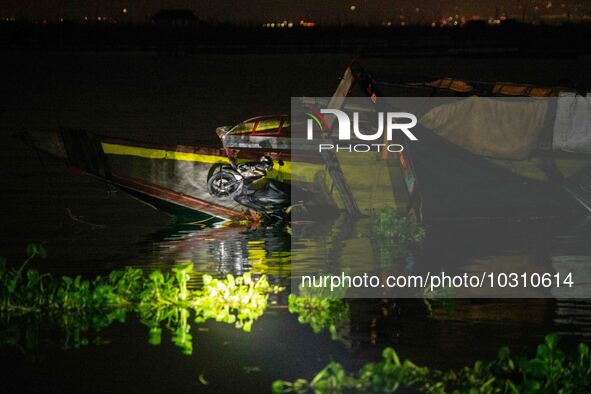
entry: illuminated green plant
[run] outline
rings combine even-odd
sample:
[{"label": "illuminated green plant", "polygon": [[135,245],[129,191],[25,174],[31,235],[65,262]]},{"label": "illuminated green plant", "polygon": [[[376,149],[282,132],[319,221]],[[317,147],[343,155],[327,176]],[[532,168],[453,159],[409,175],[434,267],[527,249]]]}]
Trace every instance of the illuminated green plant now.
[{"label": "illuminated green plant", "polygon": [[193,264],[189,264],[179,267],[173,268],[173,272],[175,273],[178,289],[178,300],[182,302],[186,301],[188,296],[188,290],[187,285],[190,278],[190,275],[193,269]]},{"label": "illuminated green plant", "polygon": [[350,311],[349,306],[344,299],[324,297],[320,294],[311,294],[312,289],[300,289],[300,295],[290,294],[288,297],[288,311],[293,314],[298,314],[298,322],[302,324],[309,324],[314,332],[318,333],[324,330],[328,330],[333,340],[339,339],[342,329],[348,325],[350,321]]},{"label": "illuminated green plant", "polygon": [[215,279],[208,275],[203,275],[203,289],[196,291],[196,298],[191,303],[196,315],[196,322],[201,322],[211,319],[231,324],[248,332],[251,330],[253,322],[261,316],[266,308],[269,293],[281,291],[279,287],[271,286],[264,275],[254,280],[249,272],[240,277],[229,275],[223,280]]},{"label": "illuminated green plant", "polygon": [[247,332],[251,330],[253,324],[266,310],[269,293],[281,291],[279,287],[270,285],[264,275],[254,279],[248,273],[239,277],[229,275],[224,279],[216,279],[204,274],[202,288],[193,290],[188,287],[193,268],[191,264],[173,268],[173,274],[155,271],[146,276],[141,269],[133,268],[113,271],[106,276],[98,276],[93,280],[67,276],[57,279],[48,274],[41,275],[35,270],[27,270],[25,274],[23,268],[33,257],[46,255],[43,248],[37,246],[28,248],[29,258],[17,269],[9,269],[4,260],[0,260],[0,319],[5,327],[0,327],[0,344],[17,344],[21,337],[14,334],[21,331],[16,326],[26,320],[24,327],[38,327],[43,323],[64,333],[64,347],[75,348],[91,343],[103,342],[97,332],[117,321],[124,322],[128,313],[137,313],[142,321],[149,329],[149,342],[155,345],[161,343],[162,324],[171,331],[173,342],[187,354],[192,354],[192,338],[188,321],[192,313],[199,324],[210,319],[231,324]]}]

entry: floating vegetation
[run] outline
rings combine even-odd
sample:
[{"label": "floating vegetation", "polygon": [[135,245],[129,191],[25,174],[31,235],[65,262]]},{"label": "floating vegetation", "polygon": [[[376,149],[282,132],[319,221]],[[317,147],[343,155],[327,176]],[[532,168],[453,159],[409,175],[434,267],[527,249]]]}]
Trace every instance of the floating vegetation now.
[{"label": "floating vegetation", "polygon": [[319,297],[301,294],[300,296],[291,293],[288,297],[288,308],[290,313],[299,315],[297,320],[302,324],[309,324],[315,334],[328,329],[333,340],[337,340],[341,338],[343,329],[349,325],[350,319],[350,311],[349,306],[343,299]]},{"label": "floating vegetation", "polygon": [[373,212],[371,219],[371,227],[372,241],[375,251],[377,260],[386,265],[398,260],[406,258],[411,247],[422,244],[426,236],[426,230],[423,226],[415,222],[409,217],[400,215],[395,209],[384,209],[382,210]]},{"label": "floating vegetation", "polygon": [[372,233],[375,237],[382,238],[393,239],[403,243],[411,244],[414,243],[420,243],[424,241],[426,234],[425,227],[417,223],[407,216],[400,215],[395,209],[389,208],[374,212],[371,217]]},{"label": "floating vegetation", "polygon": [[465,367],[461,370],[444,372],[418,366],[408,360],[402,361],[392,348],[385,348],[381,362],[365,364],[356,374],[348,374],[340,363],[331,362],[311,380],[299,379],[293,382],[279,380],[274,382],[272,387],[274,393],[294,393],[392,392],[402,389],[431,393],[584,393],[591,391],[591,360],[589,347],[581,342],[576,351],[568,355],[558,348],[558,336],[548,335],[532,357],[514,356],[507,347],[500,348],[496,360],[489,362],[477,361],[473,367]]},{"label": "floating vegetation", "polygon": [[[56,278],[48,274],[41,274],[32,268],[25,272],[25,267],[32,258],[46,256],[45,249],[38,245],[28,246],[29,258],[17,269],[9,269],[4,260],[0,260],[0,318],[2,325],[0,332],[0,345],[16,345],[20,343],[23,323],[28,337],[36,337],[28,331],[38,332],[42,322],[65,333],[64,347],[78,347],[91,343],[100,343],[105,341],[98,335],[91,339],[88,334],[92,329],[95,333],[117,321],[124,322],[128,313],[136,313],[142,322],[149,327],[149,343],[156,345],[161,344],[162,324],[173,333],[173,340],[187,355],[192,353],[192,341],[189,322],[191,315],[197,324],[211,319],[233,325],[249,333],[253,324],[264,312],[268,303],[268,294],[280,291],[279,287],[270,285],[264,275],[255,279],[248,273],[238,277],[229,275],[224,279],[215,279],[208,275],[203,275],[203,287],[194,291],[187,286],[192,273],[192,264],[174,268],[172,274],[155,271],[146,276],[141,269],[134,268],[112,271],[108,276],[98,276],[93,280],[85,280],[81,276]],[[37,341],[28,341],[30,345]]]}]

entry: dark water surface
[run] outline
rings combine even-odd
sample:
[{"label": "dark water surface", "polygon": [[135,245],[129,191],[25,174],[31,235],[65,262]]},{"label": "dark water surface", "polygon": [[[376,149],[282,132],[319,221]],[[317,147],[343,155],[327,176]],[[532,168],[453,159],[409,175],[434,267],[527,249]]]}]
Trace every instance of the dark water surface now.
[{"label": "dark water surface", "polygon": [[[184,144],[213,139],[215,126],[236,123],[253,115],[289,111],[289,96],[330,96],[349,59],[345,56],[299,55],[165,57],[145,54],[14,53],[3,54],[0,136],[2,143],[0,253],[14,265],[25,259],[25,246],[30,242],[43,242],[50,257],[31,263],[39,271],[90,277],[129,265],[163,270],[191,260],[198,272],[222,277],[227,274],[266,273],[272,283],[289,286],[289,234],[280,230],[214,229],[176,224],[173,219],[96,180],[73,173],[64,164],[35,153],[12,135],[21,130],[54,130],[61,126],[85,128],[126,138]],[[270,297],[272,302],[250,334],[221,323],[192,324],[193,354],[187,357],[174,345],[166,333],[160,346],[149,346],[147,328],[130,315],[125,323],[114,323],[101,334],[109,343],[63,350],[63,333],[48,332],[35,347],[0,348],[0,360],[4,366],[1,391],[176,392],[268,392],[272,380],[309,377],[332,359],[354,369],[368,361],[377,359],[384,346],[394,346],[401,356],[428,366],[443,368],[458,367],[495,356],[497,348],[506,344],[518,350],[532,349],[547,333],[557,331],[574,341],[591,336],[591,305],[584,301],[525,300],[458,300],[451,315],[439,307],[430,318],[422,300],[350,300],[351,317],[339,340],[333,341],[327,331],[316,334],[287,310],[287,291]],[[453,259],[466,263],[497,259],[500,264],[526,264],[574,256],[590,259],[591,251],[589,226],[579,217],[566,222],[522,223],[479,232],[463,226],[430,228],[423,255],[426,260]],[[365,63],[377,70],[450,75],[475,79],[508,80],[549,84],[580,80],[581,59],[499,59],[446,59],[370,59]],[[208,383],[199,382],[200,374]]]}]

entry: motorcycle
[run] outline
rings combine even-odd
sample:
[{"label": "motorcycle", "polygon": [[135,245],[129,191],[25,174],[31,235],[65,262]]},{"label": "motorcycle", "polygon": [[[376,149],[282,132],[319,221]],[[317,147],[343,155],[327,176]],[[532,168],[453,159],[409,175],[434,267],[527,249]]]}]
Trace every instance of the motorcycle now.
[{"label": "motorcycle", "polygon": [[209,193],[213,196],[222,199],[232,198],[236,195],[240,194],[245,184],[249,184],[266,176],[268,171],[272,169],[273,165],[273,160],[268,156],[262,156],[259,161],[237,164],[235,159],[232,158],[229,165],[220,165],[212,167],[208,179],[207,185]]},{"label": "motorcycle", "polygon": [[207,184],[209,193],[213,196],[224,199],[232,198],[241,205],[261,213],[269,218],[284,219],[286,215],[286,211],[291,204],[290,184],[268,179],[264,179],[268,172],[272,170],[274,162],[269,156],[263,156],[257,161],[237,164],[235,159],[230,159],[230,164],[214,166],[211,171]]}]

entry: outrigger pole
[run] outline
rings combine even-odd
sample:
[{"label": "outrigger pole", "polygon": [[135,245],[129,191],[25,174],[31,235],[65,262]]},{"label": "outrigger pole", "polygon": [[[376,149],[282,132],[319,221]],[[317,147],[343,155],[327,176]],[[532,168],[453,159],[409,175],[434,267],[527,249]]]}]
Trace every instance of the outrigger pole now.
[{"label": "outrigger pole", "polygon": [[[320,154],[343,202],[348,215],[352,218],[359,218],[363,216],[350,190],[338,161],[338,159],[334,151],[321,150]],[[350,66],[346,70],[339,84],[327,107],[333,109],[338,109],[342,107],[344,102],[350,91],[355,79]],[[331,127],[335,120],[335,116],[325,116],[328,128],[328,133],[330,133]]]}]

